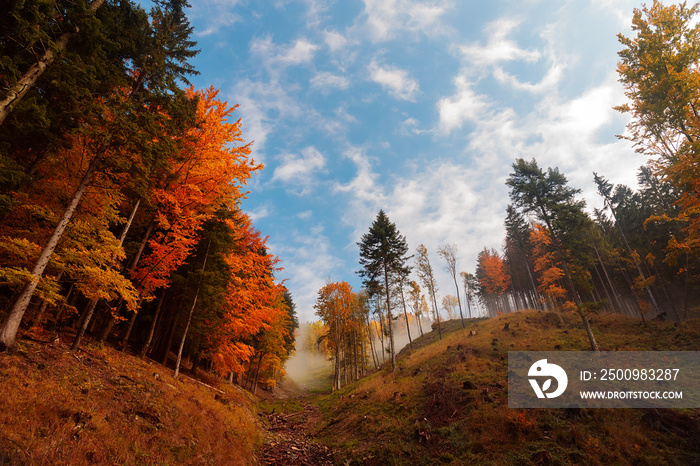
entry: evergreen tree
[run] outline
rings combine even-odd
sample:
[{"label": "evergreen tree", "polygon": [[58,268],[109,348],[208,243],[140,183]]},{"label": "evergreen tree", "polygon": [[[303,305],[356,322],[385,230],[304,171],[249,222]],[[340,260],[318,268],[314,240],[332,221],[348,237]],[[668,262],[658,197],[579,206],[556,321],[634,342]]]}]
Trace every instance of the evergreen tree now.
[{"label": "evergreen tree", "polygon": [[561,265],[570,295],[573,299],[590,341],[592,350],[597,351],[598,346],[582,307],[582,303],[572,276],[570,264],[572,260],[570,251],[581,245],[578,236],[585,226],[587,218],[583,212],[584,202],[575,200],[575,195],[580,191],[567,186],[567,178],[556,169],[549,168],[545,174],[535,160],[527,162],[523,159],[517,159],[513,166],[514,171],[505,183],[511,188],[510,195],[513,205],[524,213],[532,213],[546,228]]},{"label": "evergreen tree", "polygon": [[379,290],[383,290],[386,301],[386,309],[389,326],[390,349],[393,371],[396,367],[396,363],[393,332],[392,327],[393,320],[391,312],[390,276],[407,276],[410,270],[406,263],[408,259],[407,255],[408,247],[405,237],[400,234],[395,224],[391,222],[383,210],[380,210],[368,233],[363,235],[361,241],[357,243],[360,248],[360,264],[363,268],[358,272],[363,278],[363,284],[370,292]]}]

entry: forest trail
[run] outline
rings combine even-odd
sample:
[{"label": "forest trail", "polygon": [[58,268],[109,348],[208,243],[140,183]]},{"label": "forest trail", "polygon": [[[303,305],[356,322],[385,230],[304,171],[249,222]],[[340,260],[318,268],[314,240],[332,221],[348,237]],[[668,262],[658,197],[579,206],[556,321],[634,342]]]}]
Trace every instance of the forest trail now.
[{"label": "forest trail", "polygon": [[270,401],[268,412],[264,409],[260,409],[259,416],[265,430],[264,443],[259,454],[260,464],[280,466],[288,465],[317,466],[334,465],[334,452],[328,447],[314,440],[317,433],[315,428],[321,416],[317,405],[313,403],[307,390],[287,381],[283,380],[275,391],[269,396],[262,396]]},{"label": "forest trail", "polygon": [[302,410],[286,414],[274,413],[263,415],[266,433],[264,445],[260,457],[260,464],[267,465],[334,465],[334,455],[332,450],[314,440],[313,427],[319,416],[319,407],[306,401],[301,401]]}]

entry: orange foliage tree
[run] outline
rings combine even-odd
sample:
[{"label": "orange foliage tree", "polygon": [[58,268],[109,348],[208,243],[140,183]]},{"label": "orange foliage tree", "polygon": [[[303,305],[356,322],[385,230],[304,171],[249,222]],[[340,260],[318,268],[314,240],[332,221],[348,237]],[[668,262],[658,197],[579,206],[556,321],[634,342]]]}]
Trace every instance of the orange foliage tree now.
[{"label": "orange foliage tree", "polygon": [[507,312],[509,308],[506,294],[511,282],[504,263],[499,254],[494,250],[489,250],[485,248],[478,254],[477,261],[476,276],[479,283],[481,294],[489,309],[493,314],[494,310],[502,312]]},{"label": "orange foliage tree", "polygon": [[564,277],[564,272],[558,264],[558,260],[556,252],[553,248],[551,239],[546,228],[539,224],[534,224],[530,234],[531,243],[533,247],[534,270],[537,275],[538,287],[538,292],[543,295],[549,300],[549,304],[552,305],[556,302],[566,298],[567,292],[565,288],[561,285],[561,281]]},{"label": "orange foliage tree", "polygon": [[266,240],[253,226],[248,216],[240,211],[236,211],[228,223],[234,237],[232,250],[224,258],[230,274],[222,309],[223,313],[221,322],[208,337],[212,357],[217,371],[222,374],[232,373],[241,375],[245,369],[245,363],[251,360],[256,351],[252,339],[263,330],[270,330],[273,323],[279,321],[284,310],[278,305],[285,288],[273,277],[280,259],[266,252]]},{"label": "orange foliage tree", "polygon": [[349,333],[351,316],[357,305],[357,297],[349,283],[344,282],[332,282],[327,284],[319,290],[317,300],[314,306],[316,313],[328,328],[327,338],[334,355],[334,375],[333,390],[341,389],[340,370],[341,353],[346,347]]},{"label": "orange foliage tree", "polygon": [[[124,255],[122,245],[112,232],[124,226],[125,219],[119,214],[119,204],[125,199],[119,188],[126,182],[126,175],[108,168],[96,174],[93,185],[87,187],[84,199],[67,226],[46,270],[38,282],[37,293],[39,298],[52,304],[62,300],[57,282],[58,276],[63,281],[70,281],[87,299],[122,297],[132,309],[136,306],[136,292],[131,283],[119,271]],[[22,288],[31,277],[30,271],[40,254],[42,247],[48,240],[69,199],[68,194],[75,191],[86,171],[93,140],[84,134],[67,135],[68,144],[54,152],[37,167],[35,176],[42,181],[31,184],[23,191],[13,193],[12,207],[6,211],[0,229],[0,284],[16,291]],[[123,148],[112,148],[109,156],[116,158],[124,158]]]},{"label": "orange foliage tree", "polygon": [[197,124],[182,137],[180,149],[167,166],[167,172],[160,175],[162,181],[151,191],[151,203],[155,208],[154,220],[158,230],[148,242],[150,251],[142,258],[133,274],[133,278],[146,295],[159,288],[168,284],[171,273],[183,263],[199,240],[198,233],[204,222],[213,217],[222,204],[234,208],[246,194],[242,189],[254,172],[263,167],[250,159],[250,144],[245,144],[241,135],[241,119],[232,121],[232,115],[237,106],[228,107],[227,103],[217,100],[218,91],[213,88],[203,91],[195,91],[191,88],[186,92],[189,98],[197,101]]},{"label": "orange foliage tree", "polygon": [[668,261],[673,264],[682,259],[686,262],[682,271],[689,278],[689,267],[697,268],[700,249],[700,118],[696,105],[700,96],[700,25],[697,21],[700,5],[667,5],[655,0],[651,6],[634,10],[632,25],[634,36],[628,38],[620,34],[617,38],[624,47],[619,53],[618,73],[629,102],[615,109],[630,114],[632,119],[628,126],[629,138],[640,152],[654,157],[652,167],[678,190],[680,198],[675,204],[680,208],[678,213],[654,216],[651,220],[669,220],[682,226],[682,235],[673,235],[668,243]]}]

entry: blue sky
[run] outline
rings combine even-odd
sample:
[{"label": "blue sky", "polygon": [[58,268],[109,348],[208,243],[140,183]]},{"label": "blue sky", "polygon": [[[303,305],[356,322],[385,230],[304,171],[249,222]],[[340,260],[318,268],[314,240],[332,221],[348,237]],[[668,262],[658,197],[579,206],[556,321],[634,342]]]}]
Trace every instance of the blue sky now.
[{"label": "blue sky", "polygon": [[640,3],[624,0],[571,1],[347,0],[193,0],[189,15],[201,53],[192,63],[202,73],[191,81],[198,89],[214,85],[230,104],[238,104],[245,140],[254,140],[254,157],[266,167],[253,181],[244,207],[269,241],[271,252],[279,256],[301,320],[315,320],[312,307],[318,291],[326,282],[346,280],[359,290],[357,243],[382,208],[406,237],[412,254],[422,242],[429,250],[442,296],[456,292],[436,251],[441,244],[455,244],[459,251],[458,269],[473,273],[477,253],[485,247],[501,249],[508,190],[505,183],[515,158],[536,158],[541,167],[558,166],[591,207],[601,205],[592,181],[593,170],[615,182],[635,186],[637,168],[646,160],[614,135],[622,133],[628,118],[611,109],[625,100],[616,72],[619,33],[629,36],[632,12]]}]

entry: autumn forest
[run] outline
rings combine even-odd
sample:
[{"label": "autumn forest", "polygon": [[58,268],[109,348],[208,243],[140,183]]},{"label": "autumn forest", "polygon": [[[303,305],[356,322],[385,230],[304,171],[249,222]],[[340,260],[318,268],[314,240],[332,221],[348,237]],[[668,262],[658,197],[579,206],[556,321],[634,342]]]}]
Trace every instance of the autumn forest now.
[{"label": "autumn forest", "polygon": [[[625,135],[640,154],[637,188],[610,183],[604,173],[590,173],[605,208],[591,210],[557,167],[541,167],[536,160],[514,159],[506,184],[511,201],[503,215],[506,234],[502,249],[483,248],[472,272],[458,269],[459,244],[446,244],[431,252],[422,244],[414,251],[383,209],[358,243],[358,269],[343,273],[360,275],[363,289],[353,290],[348,281],[331,279],[319,290],[314,310],[319,322],[303,324],[305,337],[297,341],[299,324],[292,295],[279,277],[283,262],[268,251],[267,240],[242,207],[251,177],[265,168],[252,157],[254,146],[244,134],[235,103],[223,102],[216,88],[196,90],[187,79],[198,73],[189,62],[198,52],[183,0],[154,0],[150,11],[126,0],[8,2],[0,19],[0,351],[13,353],[22,339],[37,340],[54,331],[75,351],[87,344],[107,342],[120,351],[155,361],[179,373],[183,364],[254,392],[278,384],[295,349],[320,355],[333,366],[333,391],[383,366],[395,370],[401,346],[433,331],[440,339],[446,322],[461,324],[476,317],[500,317],[519,310],[553,311],[561,319],[575,316],[592,351],[602,349],[590,320],[601,313],[617,313],[639,321],[683,322],[698,315],[700,296],[700,123],[697,108],[700,97],[700,26],[694,22],[699,7],[654,4],[634,11],[632,38],[620,35],[618,75],[629,101],[615,109],[631,117]],[[449,275],[450,289],[437,289],[437,268]]]},{"label": "autumn forest", "polygon": [[290,294],[275,277],[279,260],[267,252],[266,240],[240,208],[249,178],[263,167],[252,159],[250,145],[244,140],[234,107],[220,100],[214,88],[198,91],[188,85],[187,77],[196,72],[186,61],[197,53],[182,1],[156,2],[150,13],[128,2],[95,1],[88,4],[65,3],[59,11],[53,2],[16,3],[12,12],[3,16],[3,75],[2,170],[2,297],[4,313],[0,345],[13,349],[19,325],[37,327],[72,326],[76,332],[71,349],[77,349],[86,333],[102,341],[114,336],[121,347],[166,362],[172,348],[178,371],[183,351],[213,371],[239,382],[247,368],[250,382],[278,378],[293,346],[296,317]]}]

